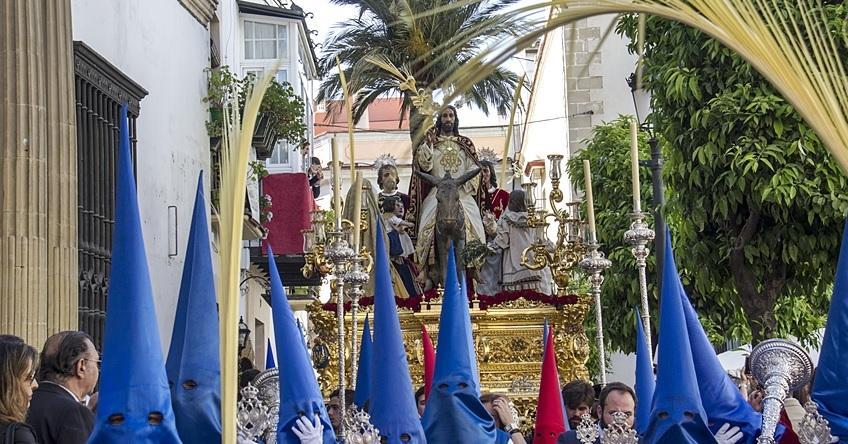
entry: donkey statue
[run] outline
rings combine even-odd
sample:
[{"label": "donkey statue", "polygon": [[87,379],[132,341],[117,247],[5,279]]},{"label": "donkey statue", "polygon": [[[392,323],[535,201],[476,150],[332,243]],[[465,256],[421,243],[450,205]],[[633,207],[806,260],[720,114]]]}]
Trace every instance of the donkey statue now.
[{"label": "donkey statue", "polygon": [[435,285],[444,282],[447,275],[447,264],[450,244],[453,242],[456,254],[456,274],[460,279],[465,266],[461,254],[465,246],[466,236],[464,211],[460,201],[459,188],[469,180],[476,176],[480,171],[480,167],[467,172],[455,179],[451,177],[450,173],[446,172],[443,178],[439,179],[425,172],[416,171],[417,174],[432,185],[437,188],[436,195],[437,203],[434,236],[434,244],[437,261],[435,270],[430,270],[430,277]]}]

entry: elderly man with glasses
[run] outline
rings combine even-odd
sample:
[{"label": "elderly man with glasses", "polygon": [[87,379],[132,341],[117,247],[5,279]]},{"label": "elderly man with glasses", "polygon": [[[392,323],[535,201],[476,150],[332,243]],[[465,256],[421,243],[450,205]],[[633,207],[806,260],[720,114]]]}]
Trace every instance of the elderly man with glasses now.
[{"label": "elderly man with glasses", "polygon": [[41,362],[38,374],[39,388],[33,393],[28,422],[35,430],[41,444],[67,444],[86,443],[93,428],[94,415],[87,405],[90,396],[97,385],[100,373],[100,356],[91,339],[86,333],[75,331],[63,331],[48,338],[41,353]]}]

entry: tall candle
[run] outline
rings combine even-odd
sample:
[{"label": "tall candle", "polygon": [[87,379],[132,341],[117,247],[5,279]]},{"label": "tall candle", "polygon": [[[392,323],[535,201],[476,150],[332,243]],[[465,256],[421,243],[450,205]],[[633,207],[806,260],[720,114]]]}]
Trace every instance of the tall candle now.
[{"label": "tall candle", "polygon": [[353,204],[353,245],[354,251],[359,252],[360,248],[361,228],[361,218],[360,216],[362,204],[362,184],[363,180],[361,172],[356,172],[356,179],[353,185],[354,194],[353,199],[354,199]]},{"label": "tall candle", "polygon": [[337,143],[335,138],[331,138],[332,161],[333,175],[333,207],[335,218],[335,229],[340,231],[341,225],[342,212],[341,203],[341,186],[340,182],[341,176],[338,148]]},{"label": "tall candle", "polygon": [[639,166],[638,139],[638,129],[635,120],[630,122],[631,140],[631,168],[633,196],[633,206],[634,212],[641,212],[641,206]]},{"label": "tall candle", "polygon": [[583,160],[584,174],[585,193],[587,205],[587,215],[589,227],[589,235],[590,243],[597,243],[595,220],[595,217],[593,195],[590,164],[589,160]]}]

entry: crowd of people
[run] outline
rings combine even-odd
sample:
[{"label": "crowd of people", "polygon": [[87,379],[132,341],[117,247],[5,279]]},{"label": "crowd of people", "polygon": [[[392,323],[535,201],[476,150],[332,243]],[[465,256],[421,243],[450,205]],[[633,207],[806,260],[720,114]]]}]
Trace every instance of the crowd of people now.
[{"label": "crowd of people", "polygon": [[100,356],[88,334],[77,331],[63,331],[48,338],[40,353],[17,336],[7,335],[0,336],[0,442],[24,444],[82,444],[87,442],[94,426],[94,412],[98,397],[95,391],[100,373]]},{"label": "crowd of people", "polygon": [[[67,444],[86,443],[93,428],[97,397],[95,390],[98,381],[100,356],[89,335],[78,331],[64,331],[51,336],[45,343],[40,354],[18,336],[0,335],[0,426],[0,443],[10,433],[13,443]],[[598,437],[613,421],[613,413],[620,412],[626,416],[628,426],[632,427],[636,419],[636,394],[630,386],[614,381],[602,387],[585,380],[572,380],[562,387],[563,406],[569,430],[559,436],[557,442],[561,444],[579,444],[576,432],[587,414],[598,427]],[[521,433],[519,421],[507,395],[499,393],[483,393],[479,399],[493,419],[498,430],[496,443],[524,444],[533,442],[533,435]],[[810,383],[785,400],[781,423],[786,429],[781,443],[792,444],[800,442],[794,430],[799,428],[805,412],[802,405],[809,401]],[[762,411],[763,389],[747,374],[733,375],[741,391],[755,410]],[[339,428],[341,423],[339,390],[330,394],[326,407],[332,427]],[[425,388],[421,387],[414,393],[418,414],[423,417],[426,404]],[[734,444],[742,435],[729,428],[717,437],[721,443]],[[352,409],[355,391],[347,389],[345,399],[346,406]],[[254,369],[251,376],[259,373]]]}]

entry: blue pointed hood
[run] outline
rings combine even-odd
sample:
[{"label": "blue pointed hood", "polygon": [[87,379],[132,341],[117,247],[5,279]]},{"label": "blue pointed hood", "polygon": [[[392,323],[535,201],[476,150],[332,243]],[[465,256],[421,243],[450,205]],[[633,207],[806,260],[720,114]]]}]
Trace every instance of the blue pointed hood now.
[{"label": "blue pointed hood", "polygon": [[[385,238],[382,223],[378,221],[375,251],[375,285],[373,350],[371,363],[370,394],[370,413],[372,423],[387,440],[387,444],[400,444],[404,442],[415,444],[427,442],[418,416],[412,383],[410,376],[390,274],[390,265],[385,244]],[[403,435],[408,435],[410,439],[402,442]]]},{"label": "blue pointed hood", "polygon": [[704,411],[695,372],[680,291],[681,287],[672,249],[670,233],[666,232],[666,237],[660,317],[657,378],[651,414],[642,442],[649,444],[696,444],[715,443],[714,438],[707,425],[707,417]]},{"label": "blue pointed hood", "polygon": [[645,434],[650,418],[652,402],[655,390],[655,377],[653,371],[653,365],[639,311],[637,307],[635,312],[636,316],[637,333],[636,348],[636,380],[635,389],[637,401],[635,420],[635,429],[639,435]]},{"label": "blue pointed hood", "polygon": [[[102,372],[100,378],[100,397],[95,425],[89,443],[110,443],[122,442],[145,443],[179,443],[163,357],[139,213],[130,147],[126,104],[120,110],[120,143],[116,173],[116,194],[111,271],[104,338]],[[150,424],[151,417],[158,419],[157,424]]]},{"label": "blue pointed hood", "polygon": [[[699,390],[706,415],[711,429],[716,432],[725,423],[739,427],[744,436],[740,443],[753,444],[760,433],[762,424],[762,415],[756,412],[742,395],[719,361],[714,349],[701,325],[697,315],[681,285],[680,291],[686,322]],[[782,434],[783,428],[779,427],[778,433]]]},{"label": "blue pointed hood", "polygon": [[848,378],[848,311],[848,221],[846,221],[842,241],[826,328],[820,352],[811,398],[818,404],[819,412],[829,421],[833,436],[839,436],[842,444],[848,443],[848,387],[845,383]]},{"label": "blue pointed hood", "polygon": [[366,314],[359,351],[359,358],[355,390],[354,403],[361,408],[365,407],[366,403],[370,398],[371,363],[372,355],[371,346],[372,348],[372,339],[371,335],[368,315]]},{"label": "blue pointed hood", "polygon": [[273,351],[272,345],[270,340],[268,340],[266,355],[265,365],[266,369],[272,369],[276,367]]},{"label": "blue pointed hood", "polygon": [[471,326],[467,298],[461,291],[456,274],[450,271],[456,269],[453,245],[451,246],[448,259],[444,298],[440,318],[436,359],[433,384],[422,421],[428,440],[433,443],[495,443],[496,431],[494,421],[479,400],[480,388],[476,378],[476,357],[471,340]]},{"label": "blue pointed hood", "polygon": [[220,338],[213,270],[202,175],[201,172],[198,182],[194,207],[172,337],[166,365],[177,429],[183,442],[202,444],[221,441],[221,428]]},{"label": "blue pointed hood", "polygon": [[275,334],[276,351],[286,359],[278,366],[280,395],[279,414],[277,428],[277,442],[284,444],[299,444],[301,440],[291,431],[299,416],[305,415],[312,419],[317,412],[324,427],[323,440],[324,444],[334,444],[336,440],[310,360],[303,343],[302,334],[296,322],[279,275],[273,253],[269,245],[267,251],[269,273],[271,288],[273,326]]},{"label": "blue pointed hood", "polygon": [[[471,357],[470,361],[471,367],[471,372],[478,391],[481,385],[478,364],[476,360],[476,354],[470,321],[470,314],[469,314],[467,323],[468,328],[466,330],[466,342],[468,345],[468,352]],[[468,312],[468,307],[470,303],[467,286],[468,282],[467,276],[464,269],[459,277],[459,286],[461,299],[466,305],[466,312]]]}]

